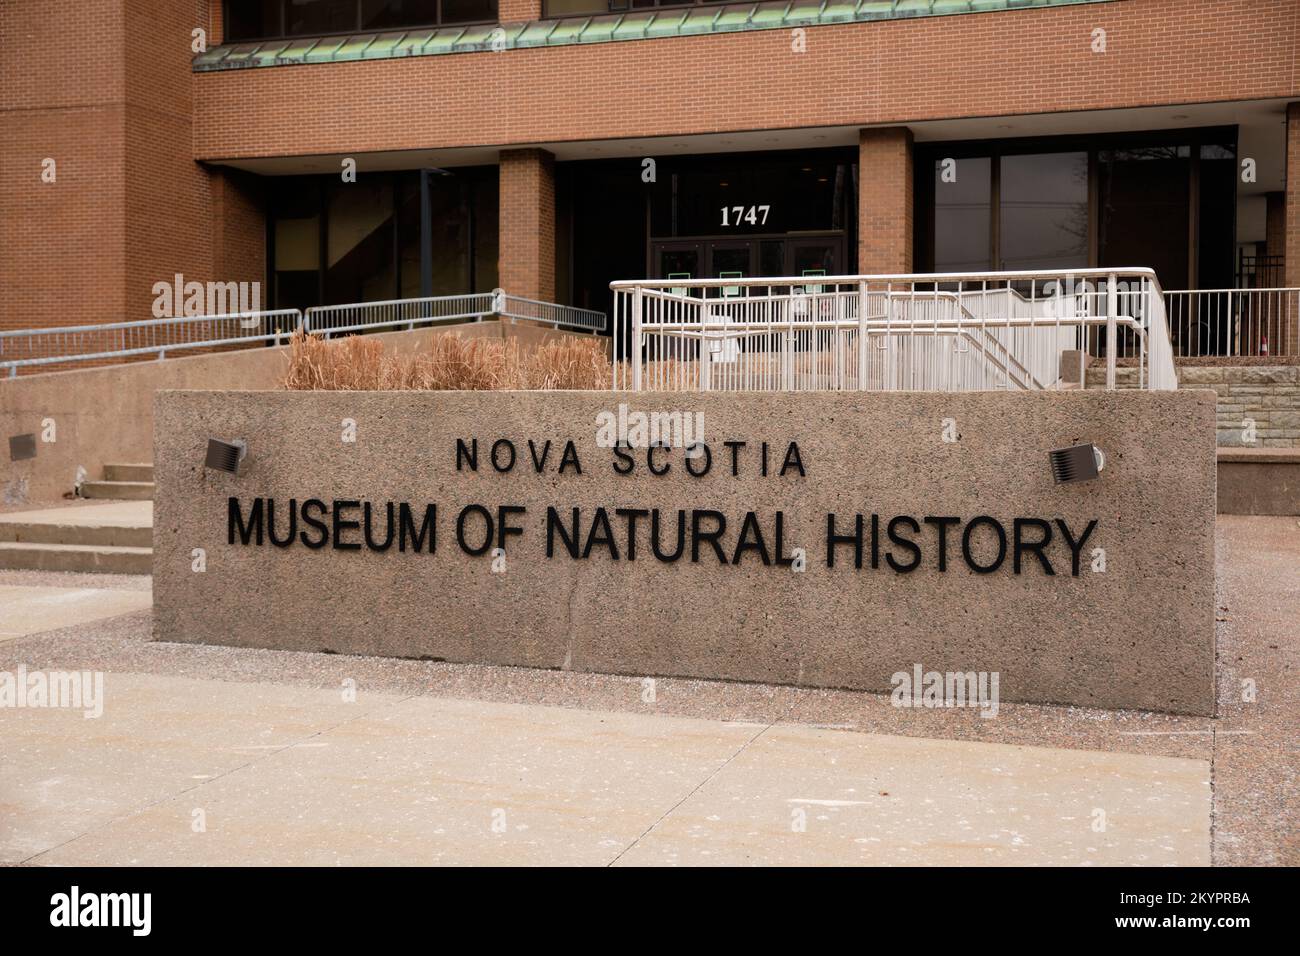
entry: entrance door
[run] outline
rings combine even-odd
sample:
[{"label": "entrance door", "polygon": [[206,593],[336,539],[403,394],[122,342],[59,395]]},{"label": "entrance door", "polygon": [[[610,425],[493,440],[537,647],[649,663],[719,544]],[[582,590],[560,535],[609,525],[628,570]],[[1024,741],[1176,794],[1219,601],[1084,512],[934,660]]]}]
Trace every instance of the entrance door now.
[{"label": "entrance door", "polygon": [[788,242],[788,275],[795,277],[807,277],[836,275],[841,274],[839,261],[843,240],[837,236],[833,238],[809,238],[793,239]]},{"label": "entrance door", "polygon": [[703,243],[686,241],[654,242],[652,263],[653,279],[697,279],[703,277]]},{"label": "entrance door", "polygon": [[[754,261],[754,242],[742,240],[727,240],[708,242],[708,277],[724,279],[745,279],[755,276]],[[743,287],[739,284],[734,286],[723,286],[720,294],[724,297],[740,296]]]},{"label": "entrance door", "polygon": [[[697,240],[664,240],[651,242],[651,278],[663,280],[677,278],[744,278],[785,276],[803,278],[841,274],[844,266],[844,236],[832,235],[823,237],[801,237],[708,238]],[[722,295],[738,295],[737,287],[727,286]]]}]

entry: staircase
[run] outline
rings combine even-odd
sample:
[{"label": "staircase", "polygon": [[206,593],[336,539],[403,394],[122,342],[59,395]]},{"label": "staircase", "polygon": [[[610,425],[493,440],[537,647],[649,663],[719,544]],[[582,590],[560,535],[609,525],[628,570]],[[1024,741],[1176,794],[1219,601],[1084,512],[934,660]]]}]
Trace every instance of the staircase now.
[{"label": "staircase", "polygon": [[82,482],[81,497],[89,499],[139,500],[152,500],[154,491],[153,470],[153,463],[129,463],[125,464],[106,464],[103,470],[104,476],[102,480]]},{"label": "staircase", "polygon": [[[130,500],[81,504],[35,511],[0,513],[0,570],[20,570],[136,574],[150,574],[152,569],[152,501]],[[99,484],[114,484],[111,480]]]}]

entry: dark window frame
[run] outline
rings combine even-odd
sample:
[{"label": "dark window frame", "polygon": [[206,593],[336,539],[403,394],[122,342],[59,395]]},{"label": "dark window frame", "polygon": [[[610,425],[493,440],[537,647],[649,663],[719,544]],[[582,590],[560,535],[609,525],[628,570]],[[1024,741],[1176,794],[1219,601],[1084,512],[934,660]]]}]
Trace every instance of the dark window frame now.
[{"label": "dark window frame", "polygon": [[1235,125],[1168,130],[1131,131],[1105,134],[1075,134],[1035,137],[990,138],[917,144],[914,148],[913,260],[917,269],[934,270],[934,164],[938,159],[991,158],[990,230],[991,271],[995,271],[1000,254],[1000,161],[1003,156],[1061,152],[1086,152],[1088,156],[1088,204],[1089,208],[1088,241],[1089,268],[1099,262],[1099,203],[1097,165],[1099,153],[1115,150],[1168,146],[1186,146],[1190,148],[1191,178],[1189,185],[1189,252],[1188,275],[1189,287],[1195,288],[1199,270],[1199,238],[1196,232],[1200,198],[1198,190],[1192,189],[1199,174],[1200,154],[1202,146],[1231,143],[1240,158],[1239,130]]},{"label": "dark window frame", "polygon": [[546,20],[602,16],[617,14],[628,14],[644,11],[705,6],[717,6],[721,7],[735,4],[736,0],[657,0],[657,2],[634,5],[632,0],[606,0],[604,10],[569,13],[552,13],[549,9],[551,0],[543,0],[542,18]]},{"label": "dark window frame", "polygon": [[435,28],[480,26],[499,23],[500,0],[495,0],[498,12],[494,18],[482,20],[445,22],[441,19],[443,0],[438,0],[438,20],[434,22],[422,22],[378,29],[366,29],[361,24],[361,10],[363,0],[353,0],[357,13],[355,29],[317,33],[287,34],[285,11],[287,0],[275,0],[279,5],[279,33],[273,34],[234,38],[229,35],[229,0],[222,0],[222,45],[271,42],[275,41],[377,34]]}]

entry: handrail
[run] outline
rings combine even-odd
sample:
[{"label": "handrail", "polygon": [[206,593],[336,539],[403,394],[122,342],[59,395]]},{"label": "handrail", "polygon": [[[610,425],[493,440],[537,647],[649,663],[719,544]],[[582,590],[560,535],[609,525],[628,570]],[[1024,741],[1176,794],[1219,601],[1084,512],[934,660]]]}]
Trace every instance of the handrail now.
[{"label": "handrail", "polygon": [[0,371],[8,369],[9,377],[16,377],[19,368],[154,355],[161,360],[173,351],[269,343],[282,344],[295,330],[330,336],[388,329],[410,329],[443,322],[479,322],[492,317],[548,323],[552,328],[600,333],[606,326],[604,313],[509,295],[499,288],[491,292],[309,307],[306,311],[287,309],[159,318],[109,323],[0,331]]},{"label": "handrail", "polygon": [[1105,359],[1107,388],[1116,388],[1119,358],[1136,362],[1141,387],[1177,388],[1163,299],[1155,272],[1147,267],[1038,271],[632,280],[614,281],[615,385],[738,389],[887,388],[981,389],[990,387],[1073,388],[1083,381],[1062,364],[1067,357],[1092,355]]}]

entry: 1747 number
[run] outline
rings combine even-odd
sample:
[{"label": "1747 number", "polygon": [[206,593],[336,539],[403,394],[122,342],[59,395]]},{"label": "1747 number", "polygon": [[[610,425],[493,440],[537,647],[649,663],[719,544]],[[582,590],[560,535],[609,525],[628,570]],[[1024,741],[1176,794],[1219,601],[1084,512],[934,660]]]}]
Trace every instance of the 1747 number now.
[{"label": "1747 number", "polygon": [[722,225],[724,227],[741,225],[745,223],[753,225],[766,224],[771,205],[752,205],[747,207],[743,206],[721,207]]}]

